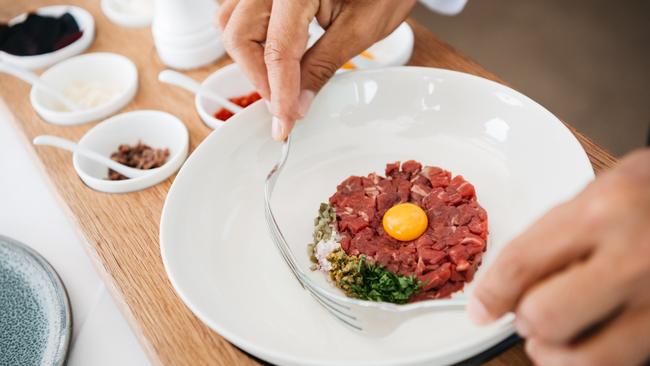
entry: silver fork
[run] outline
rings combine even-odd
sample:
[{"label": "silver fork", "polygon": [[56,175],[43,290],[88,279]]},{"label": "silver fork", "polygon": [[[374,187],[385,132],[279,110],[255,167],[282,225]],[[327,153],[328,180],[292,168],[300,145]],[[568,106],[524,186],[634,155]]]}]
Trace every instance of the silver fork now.
[{"label": "silver fork", "polygon": [[354,299],[326,290],[311,280],[298,265],[292,250],[284,237],[271,208],[271,199],[278,178],[288,158],[291,145],[291,135],[282,145],[280,159],[268,174],[265,183],[265,217],[271,238],[293,275],[302,287],[326,310],[339,321],[352,329],[374,336],[383,336],[389,334],[398,327],[400,323],[409,318],[436,310],[464,309],[467,303],[467,298],[460,298],[440,300],[431,300],[410,304],[403,305],[381,302],[374,302]]}]

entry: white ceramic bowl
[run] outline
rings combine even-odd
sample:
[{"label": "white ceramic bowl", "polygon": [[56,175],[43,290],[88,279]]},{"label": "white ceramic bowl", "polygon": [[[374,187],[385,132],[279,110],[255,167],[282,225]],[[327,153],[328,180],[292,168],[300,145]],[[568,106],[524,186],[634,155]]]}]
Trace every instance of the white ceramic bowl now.
[{"label": "white ceramic bowl", "polygon": [[[387,162],[411,159],[448,169],[475,184],[479,202],[487,210],[490,222],[487,250],[476,275],[481,276],[508,242],[551,207],[573,196],[595,176],[586,154],[571,132],[551,113],[527,97],[503,85],[471,75],[440,69],[400,67],[380,70],[359,71],[336,76],[320,91],[305,119],[298,123],[293,135],[292,151],[275,189],[273,203],[278,222],[304,271],[309,273],[306,246],[312,239],[313,221],[320,204],[335,192],[336,185],[348,176],[382,172]],[[271,140],[269,113],[261,102],[235,115],[221,129],[204,140],[181,169],[168,194],[162,214],[160,232],[161,256],[171,282],[182,300],[203,322],[239,347],[264,360],[281,365],[443,365],[459,362],[492,347],[514,332],[513,317],[505,317],[487,327],[474,326],[463,311],[434,312],[406,322],[385,338],[371,338],[350,330],[327,313],[297,283],[270,240],[264,218],[264,179],[280,155],[280,144]],[[322,273],[311,272],[312,279],[329,287]],[[465,293],[472,293],[475,281],[466,286]]]},{"label": "white ceramic bowl", "polygon": [[[211,90],[218,94],[228,98],[237,97],[249,94],[255,90],[253,86],[244,75],[237,64],[230,64],[216,71],[208,77],[202,83],[202,87],[206,89]],[[206,125],[213,129],[217,129],[229,122],[222,121],[214,117],[214,113],[218,111],[221,107],[218,103],[206,98],[202,98],[197,95],[195,98],[195,106],[200,117]]]},{"label": "white ceramic bowl", "polygon": [[136,28],[141,27],[146,27],[151,24],[153,16],[153,0],[149,0],[149,3],[141,5],[149,12],[141,14],[133,14],[125,11],[120,5],[120,0],[101,0],[101,8],[105,16],[114,23],[124,27],[132,27]]},{"label": "white ceramic bowl", "polygon": [[[94,39],[95,28],[94,19],[89,12],[77,6],[63,5],[57,5],[38,8],[35,13],[42,15],[59,16],[67,12],[71,14],[75,19],[80,29],[83,33],[79,39],[67,46],[53,52],[39,55],[27,56],[18,56],[0,51],[0,60],[25,69],[37,69],[47,67],[67,58],[81,53],[87,49]],[[27,12],[12,19],[9,23],[14,24],[22,21],[26,18]]]},{"label": "white ceramic bowl", "polygon": [[98,124],[87,132],[79,142],[80,146],[99,153],[108,157],[122,144],[135,145],[140,141],[154,148],[168,148],[170,154],[165,164],[158,168],[152,169],[150,175],[130,179],[115,181],[107,180],[108,168],[77,154],[73,154],[73,164],[76,171],[85,184],[96,190],[111,193],[121,193],[141,190],[162,182],[178,170],[188,155],[189,137],[188,132],[183,122],[169,113],[152,110],[142,110],[129,112],[114,116]]},{"label": "white ceramic bowl", "polygon": [[126,57],[112,53],[90,53],[70,58],[55,65],[43,73],[41,77],[47,84],[59,90],[63,90],[75,84],[93,82],[118,88],[122,91],[110,101],[96,107],[74,111],[62,110],[58,102],[37,88],[32,88],[30,94],[30,100],[33,107],[40,116],[48,122],[55,124],[68,125],[84,123],[108,117],[127,105],[133,98],[137,90],[138,84],[138,75],[136,66]]}]

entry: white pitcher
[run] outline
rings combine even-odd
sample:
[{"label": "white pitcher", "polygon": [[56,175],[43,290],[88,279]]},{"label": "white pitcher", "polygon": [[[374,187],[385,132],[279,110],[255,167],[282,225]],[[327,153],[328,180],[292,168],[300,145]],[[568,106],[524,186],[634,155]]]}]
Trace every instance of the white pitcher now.
[{"label": "white pitcher", "polygon": [[158,54],[165,65],[178,69],[190,69],[200,67],[210,63],[222,56],[225,52],[219,33],[213,21],[218,5],[214,0],[156,0],[152,29],[153,38]]}]

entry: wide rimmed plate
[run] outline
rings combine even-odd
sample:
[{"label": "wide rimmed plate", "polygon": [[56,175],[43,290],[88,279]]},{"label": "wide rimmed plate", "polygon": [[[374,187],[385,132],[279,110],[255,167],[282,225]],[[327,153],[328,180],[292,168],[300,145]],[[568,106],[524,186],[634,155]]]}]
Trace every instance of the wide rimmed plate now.
[{"label": "wide rimmed plate", "polygon": [[53,268],[43,257],[28,247],[12,239],[0,235],[0,365],[46,365],[57,366],[65,364],[72,331],[72,320],[69,302],[63,284]]},{"label": "wide rimmed plate", "polygon": [[[479,276],[508,241],[549,208],[573,196],[594,176],[585,152],[567,128],[547,110],[525,96],[502,85],[470,75],[441,69],[403,67],[351,73],[337,76],[321,91],[307,117],[295,128],[292,152],[276,188],[274,204],[278,219],[303,266],[308,266],[305,250],[319,202],[326,200],[341,180],[350,175],[381,171],[386,162],[409,159],[444,167],[474,183],[480,201],[489,213],[490,225],[488,248]],[[241,112],[207,138],[188,159],[171,188],[164,207],[161,222],[161,255],[171,282],[184,302],[203,322],[241,348],[265,360],[284,365],[429,365],[453,363],[484,351],[513,333],[512,318],[506,317],[488,327],[473,326],[463,311],[448,311],[429,314],[403,324],[395,333],[383,338],[369,338],[345,328],[326,313],[296,283],[268,238],[263,215],[263,180],[279,155],[279,144],[270,139],[270,117],[261,102]],[[323,280],[319,273],[313,273],[314,280]]]}]

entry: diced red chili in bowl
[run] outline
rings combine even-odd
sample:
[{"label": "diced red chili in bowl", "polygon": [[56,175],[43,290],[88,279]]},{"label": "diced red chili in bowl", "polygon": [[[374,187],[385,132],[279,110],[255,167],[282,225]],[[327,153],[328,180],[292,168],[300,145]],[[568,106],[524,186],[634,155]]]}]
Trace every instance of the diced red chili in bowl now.
[{"label": "diced red chili in bowl", "polygon": [[[261,99],[260,93],[253,92],[247,95],[237,97],[229,98],[230,101],[244,108],[248,106]],[[225,122],[235,114],[233,112],[225,108],[222,108],[215,112],[214,117]]]}]

